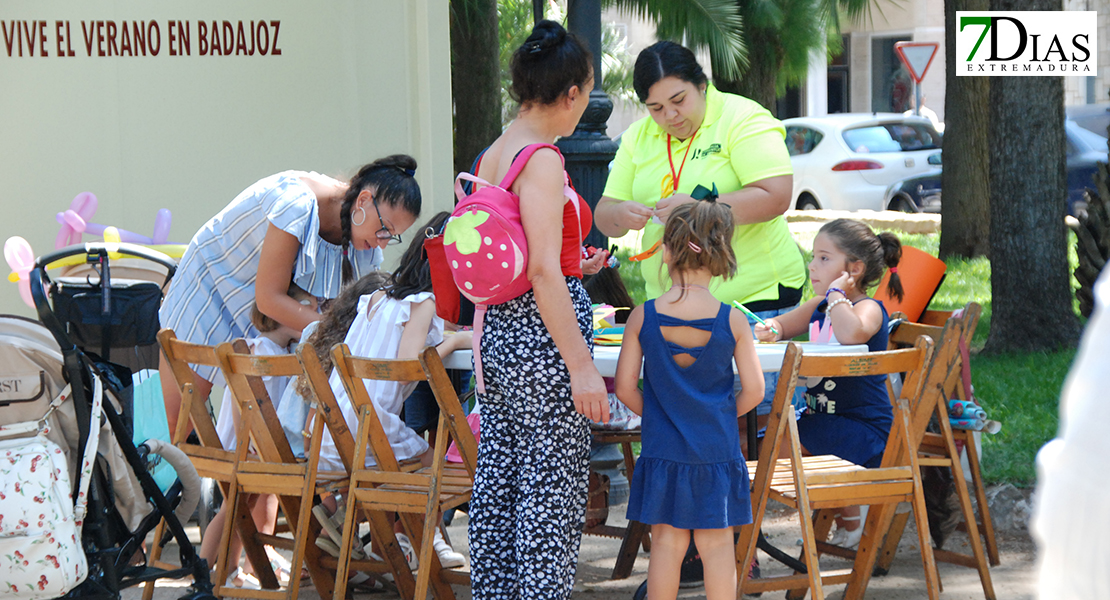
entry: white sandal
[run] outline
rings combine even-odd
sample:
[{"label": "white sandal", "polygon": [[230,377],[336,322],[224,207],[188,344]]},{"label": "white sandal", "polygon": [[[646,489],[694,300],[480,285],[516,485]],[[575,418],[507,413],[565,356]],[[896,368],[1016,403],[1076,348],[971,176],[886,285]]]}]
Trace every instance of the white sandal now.
[{"label": "white sandal", "polygon": [[854,529],[849,530],[838,525],[837,529],[828,540],[829,544],[845,548],[853,548],[857,547],[863,535],[864,525],[868,511],[869,506],[864,505],[860,507],[860,515],[852,517],[840,517],[841,521],[849,522],[858,522],[861,524]]},{"label": "white sandal", "polygon": [[[332,556],[338,558],[342,541],[342,535],[339,529],[343,524],[346,514],[340,506],[334,515],[329,516],[325,506],[318,504],[312,508],[312,513],[323,529],[323,534],[315,540],[316,546]],[[351,557],[356,560],[361,560],[366,558],[362,541],[356,537]]]}]

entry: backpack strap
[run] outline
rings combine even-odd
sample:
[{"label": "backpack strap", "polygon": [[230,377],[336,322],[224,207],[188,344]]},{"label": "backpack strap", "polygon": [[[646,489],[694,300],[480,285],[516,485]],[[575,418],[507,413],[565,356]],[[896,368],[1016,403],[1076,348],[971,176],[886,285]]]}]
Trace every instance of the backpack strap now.
[{"label": "backpack strap", "polygon": [[[500,187],[507,190],[517,178],[531,156],[538,150],[542,148],[551,148],[558,154],[565,167],[565,159],[557,147],[552,144],[532,144],[523,148],[514,159],[509,171],[503,180]],[[580,214],[579,195],[570,184],[569,177],[564,170],[564,197],[572,201],[576,214],[576,226],[579,230],[579,243],[581,246],[582,240],[580,228],[581,218]]]},{"label": "backpack strap", "polygon": [[[557,147],[552,144],[532,144],[522,148],[514,158],[509,170],[498,187],[504,190],[508,190],[522,171],[533,154],[541,148],[550,148],[558,152],[561,160],[563,158]],[[461,172],[456,177],[455,189],[457,200],[461,201],[474,191],[473,183],[483,186],[493,186],[489,182],[471,173]],[[475,171],[485,151],[475,161],[473,169]],[[574,197],[576,210],[578,210],[576,193]],[[464,187],[464,182],[470,183]],[[565,190],[570,186],[565,186]]]},{"label": "backpack strap", "polygon": [[500,187],[506,190],[510,188],[524,168],[531,157],[538,150],[544,148],[549,148],[553,150],[560,156],[561,162],[565,162],[558,148],[552,144],[530,144],[519,151],[502,181]]}]

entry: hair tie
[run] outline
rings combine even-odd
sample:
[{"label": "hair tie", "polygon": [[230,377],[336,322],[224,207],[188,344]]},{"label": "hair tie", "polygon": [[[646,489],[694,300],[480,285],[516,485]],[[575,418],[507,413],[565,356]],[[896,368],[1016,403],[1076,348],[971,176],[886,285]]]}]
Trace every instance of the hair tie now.
[{"label": "hair tie", "polygon": [[891,274],[896,274],[898,271],[898,267],[890,267],[889,270]]},{"label": "hair tie", "polygon": [[543,45],[541,40],[535,40],[537,41],[525,42],[524,47],[525,51],[531,54],[537,54],[543,50]]},{"label": "hair tie", "polygon": [[688,246],[696,253],[701,253],[702,249],[691,241],[688,241]]},{"label": "hair tie", "polygon": [[712,183],[712,189],[706,188],[700,184],[696,186],[690,195],[694,200],[710,202],[716,202],[719,195],[715,183]]}]

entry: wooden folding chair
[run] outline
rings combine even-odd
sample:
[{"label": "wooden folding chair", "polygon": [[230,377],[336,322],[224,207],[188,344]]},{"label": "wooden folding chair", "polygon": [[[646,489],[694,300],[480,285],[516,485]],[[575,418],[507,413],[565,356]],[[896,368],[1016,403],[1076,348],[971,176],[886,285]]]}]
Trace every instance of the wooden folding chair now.
[{"label": "wooden folding chair", "polygon": [[[981,313],[981,306],[970,302],[958,318],[945,317],[935,311],[929,311],[931,320],[942,323],[942,326],[903,322],[891,335],[890,344],[892,348],[903,346],[922,335],[932,338],[938,346],[923,399],[932,410],[921,418],[935,417],[940,433],[924,432],[919,449],[921,466],[937,466],[950,468],[963,519],[959,527],[968,533],[971,544],[971,555],[940,549],[933,549],[937,561],[960,565],[976,569],[979,573],[985,596],[990,600],[995,597],[988,567],[999,565],[998,547],[987,501],[972,431],[952,428],[948,416],[948,400],[954,398],[966,399],[961,379],[963,360],[960,344],[969,344]],[[880,574],[888,571],[908,519],[908,515],[896,515],[880,554],[876,569]],[[978,510],[976,516],[957,449],[958,441],[962,441],[967,453]],[[980,533],[986,541],[985,557]]]},{"label": "wooden folding chair", "polygon": [[[224,551],[216,566],[217,595],[253,598],[297,598],[301,583],[300,573],[302,565],[308,570],[313,583],[322,596],[331,595],[335,586],[334,573],[327,570],[321,562],[321,552],[313,542],[320,531],[311,520],[311,510],[317,489],[317,471],[323,420],[316,420],[311,436],[312,444],[306,448],[306,461],[299,461],[292,452],[262,380],[266,376],[295,377],[303,372],[298,357],[291,355],[252,355],[243,339],[230,343],[221,343],[216,349],[222,371],[240,414],[237,438],[236,463],[225,502],[229,502],[230,512],[222,533],[220,547],[227,549],[233,528],[237,528],[245,546],[251,537],[264,543],[281,547],[293,546],[292,571],[287,589],[278,591],[276,583],[261,590],[248,590],[223,586],[229,565]],[[276,494],[294,539],[252,533],[253,521],[247,504],[239,499],[244,494]],[[261,563],[268,566],[268,559]]]},{"label": "wooden folding chair", "polygon": [[[426,348],[417,360],[390,360],[353,357],[345,343],[333,348],[334,362],[350,400],[359,413],[359,427],[356,440],[337,576],[342,582],[347,576],[355,533],[356,511],[362,511],[370,522],[373,536],[378,542],[403,598],[425,599],[429,588],[437,600],[455,599],[450,583],[469,584],[469,572],[453,569],[444,569],[432,547],[434,532],[443,511],[458,507],[470,500],[477,453],[477,445],[463,415],[457,397],[435,348]],[[410,472],[402,469],[393,452],[363,381],[367,379],[393,381],[428,381],[441,410],[432,466]],[[418,553],[419,566],[415,582],[394,535],[389,517],[395,512],[399,513],[402,524]],[[461,466],[447,468],[445,455],[449,439],[455,439],[464,461]],[[375,460],[376,468],[364,468],[368,448]],[[343,600],[337,591],[334,600]]]},{"label": "wooden folding chair", "polygon": [[[181,391],[182,399],[176,432],[172,432],[172,442],[188,456],[200,476],[215,479],[222,494],[226,499],[237,461],[235,449],[225,449],[219,439],[207,398],[199,398],[195,392],[195,374],[190,365],[221,366],[214,347],[186,342],[178,339],[172,329],[164,328],[158,334],[159,343]],[[253,522],[244,525],[249,533],[244,542],[244,549],[253,565],[266,565],[257,569],[256,575],[265,587],[277,587],[278,581],[269,564],[269,560],[263,546],[255,542],[257,531],[253,530]],[[163,520],[154,531],[155,542],[150,551],[151,566],[166,568],[172,566],[161,561],[165,525]],[[155,586],[153,581],[144,585],[143,600],[151,600]],[[197,436],[200,445],[186,443],[190,426]]]},{"label": "wooden folding chair", "polygon": [[[296,349],[296,354],[301,364],[302,373],[313,392],[313,418],[323,423],[330,433],[345,470],[345,480],[338,484],[332,484],[331,488],[343,488],[344,493],[349,485],[349,477],[353,469],[356,452],[354,435],[350,430],[331,387],[328,373],[324,372],[315,348],[309,344],[299,344]],[[379,574],[392,573],[389,563],[380,560],[350,558],[347,570]],[[416,587],[410,572],[407,578],[395,578],[395,584],[402,593],[410,597]],[[321,557],[321,565],[332,571],[338,571],[339,559],[324,553]],[[392,529],[386,522],[386,529],[374,530],[373,536],[380,539],[393,538]],[[420,467],[418,462],[400,464],[401,469],[411,471]],[[306,432],[306,448],[311,442],[311,434]],[[335,590],[336,596],[343,588],[337,585]],[[370,522],[371,526],[383,524],[379,522]],[[402,556],[400,564],[405,564]]]},{"label": "wooden folding chair", "polygon": [[[787,350],[758,462],[748,462],[753,478],[753,523],[741,527],[737,550],[739,586],[744,593],[764,592],[778,589],[811,591],[816,600],[824,599],[823,585],[846,583],[845,599],[863,598],[875,562],[882,534],[888,529],[898,503],[908,501],[913,505],[922,546],[922,557],[928,595],[933,600],[939,599],[939,582],[928,538],[929,533],[914,440],[910,433],[910,405],[920,394],[923,370],[932,352],[932,341],[922,338],[913,349],[863,354],[803,356],[801,347],[791,342]],[[813,377],[882,375],[907,373],[880,468],[866,469],[833,456],[803,456],[790,401],[799,376]],[[796,508],[802,532],[805,573],[749,580],[747,570],[755,554],[758,535],[770,499]],[[818,559],[818,539],[822,539],[811,511],[857,505],[872,505],[852,569],[821,571]],[[777,459],[784,443],[789,457]],[[828,524],[820,528],[827,534]]]},{"label": "wooden folding chair", "polygon": [[[641,545],[646,552],[650,552],[650,529],[647,525],[631,520],[625,528],[605,525],[585,529],[582,533],[622,539],[622,543],[611,576],[615,580],[628,578],[631,574]],[[593,441],[597,443],[616,443],[621,445],[628,481],[632,480],[636,458],[632,450],[632,444],[641,442],[641,433],[638,429],[628,431],[592,431]]]}]

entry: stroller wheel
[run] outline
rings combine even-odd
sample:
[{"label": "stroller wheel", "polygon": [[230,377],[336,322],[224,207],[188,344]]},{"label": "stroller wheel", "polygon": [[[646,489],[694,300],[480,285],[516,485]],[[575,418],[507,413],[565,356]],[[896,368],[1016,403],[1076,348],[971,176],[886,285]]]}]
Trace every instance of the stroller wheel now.
[{"label": "stroller wheel", "polygon": [[214,479],[206,478],[201,479],[201,498],[197,508],[196,517],[200,533],[203,535],[211,521],[213,520],[219,509],[222,502],[222,495],[219,488]]}]

